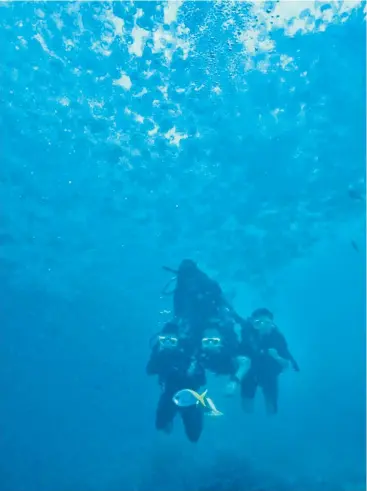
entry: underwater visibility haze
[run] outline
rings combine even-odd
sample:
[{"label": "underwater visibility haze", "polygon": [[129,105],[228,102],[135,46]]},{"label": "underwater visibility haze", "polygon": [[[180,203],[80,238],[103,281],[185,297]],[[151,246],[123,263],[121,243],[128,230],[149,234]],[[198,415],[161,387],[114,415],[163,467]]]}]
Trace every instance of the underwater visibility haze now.
[{"label": "underwater visibility haze", "polygon": [[[366,302],[365,271],[366,47],[365,2],[337,1],[201,2],[0,2],[0,430],[0,491],[278,491],[365,491],[365,348]],[[171,316],[172,298],[160,293],[171,276],[162,266],[175,269],[183,258],[190,258],[219,283],[237,312],[245,317],[260,306],[272,311],[299,364],[301,372],[281,374],[278,415],[268,418],[259,397],[252,415],[243,414],[239,397],[225,398],[223,377],[209,377],[209,392],[224,415],[219,418],[207,418],[201,440],[194,445],[186,439],[178,417],[170,435],[155,431],[155,411],[160,389],[156,380],[145,373],[152,337]]]}]

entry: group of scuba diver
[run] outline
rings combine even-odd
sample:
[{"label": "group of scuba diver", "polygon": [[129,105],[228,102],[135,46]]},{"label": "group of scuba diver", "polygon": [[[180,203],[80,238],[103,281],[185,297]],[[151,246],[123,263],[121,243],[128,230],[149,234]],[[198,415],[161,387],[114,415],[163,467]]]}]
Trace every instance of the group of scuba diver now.
[{"label": "group of scuba diver", "polygon": [[227,377],[226,395],[232,396],[239,392],[243,408],[247,412],[251,412],[257,388],[261,388],[264,396],[267,414],[276,414],[278,410],[278,376],[288,368],[299,371],[298,365],[289,350],[285,338],[274,323],[273,314],[266,308],[256,309],[247,320],[239,316],[226,300],[218,283],[209,277],[192,260],[184,259],[177,270],[163,268],[175,274],[176,285],[172,292],[173,298],[173,319],[165,324],[155,339],[146,370],[148,375],[157,375],[162,390],[156,410],[156,429],[171,433],[174,417],[180,413],[188,439],[193,442],[198,442],[203,429],[204,415],[218,416],[222,415],[208,396],[205,389],[207,372]]}]

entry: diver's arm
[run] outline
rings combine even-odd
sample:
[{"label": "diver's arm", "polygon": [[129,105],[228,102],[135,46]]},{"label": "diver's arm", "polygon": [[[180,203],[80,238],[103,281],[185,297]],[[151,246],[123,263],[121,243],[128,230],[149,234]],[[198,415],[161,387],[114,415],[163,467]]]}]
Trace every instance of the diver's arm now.
[{"label": "diver's arm", "polygon": [[147,375],[157,375],[159,372],[159,366],[160,368],[159,359],[159,349],[157,345],[155,345],[152,350],[152,352],[150,358],[146,367],[146,371]]},{"label": "diver's arm", "polygon": [[187,371],[187,375],[195,379],[197,383],[197,385],[202,386],[206,384],[206,377],[205,370],[202,364],[198,358],[193,356],[190,363],[189,367]]},{"label": "diver's arm", "polygon": [[215,299],[216,298],[218,300],[223,300],[224,298],[222,290],[219,284],[219,283],[214,280],[209,280],[211,281],[210,286],[211,284],[210,288]]},{"label": "diver's arm", "polygon": [[251,361],[249,357],[243,356],[236,356],[236,362],[237,370],[232,375],[226,389],[226,395],[230,397],[233,396],[237,389],[237,388],[248,372],[251,367]]},{"label": "diver's arm", "polygon": [[238,380],[240,382],[246,375],[251,367],[251,361],[249,357],[243,356],[237,356],[236,359],[237,364],[238,368],[234,375],[234,378]]},{"label": "diver's arm", "polygon": [[239,316],[238,316],[233,307],[228,301],[225,296],[219,284],[218,283],[213,281],[213,285],[212,292],[214,300],[217,306],[221,309],[227,309],[228,314],[232,321],[239,323],[238,322]]},{"label": "diver's arm", "polygon": [[196,376],[197,378],[197,384],[202,387],[206,385],[206,374],[204,368],[200,365],[198,365],[197,370]]},{"label": "diver's arm", "polygon": [[295,371],[299,372],[300,370],[298,365],[296,361],[293,357],[289,350],[285,337],[278,331],[278,339],[277,346],[276,350],[269,350],[269,354],[277,361],[280,363],[283,368],[288,368],[291,366]]},{"label": "diver's arm", "polygon": [[225,297],[223,293],[222,292],[221,298],[222,296],[222,301],[225,308],[227,308],[230,315],[234,322],[240,325],[241,327],[245,322],[245,320],[236,312],[234,308],[230,303]]},{"label": "diver's arm", "polygon": [[146,367],[146,374],[149,375],[157,375],[158,373],[158,368],[155,360],[151,358],[148,363]]},{"label": "diver's arm", "polygon": [[290,360],[286,359],[288,358],[283,358],[283,357],[279,355],[278,351],[274,348],[270,348],[269,350],[268,348],[268,354],[281,366],[283,370],[287,370],[290,366]]}]

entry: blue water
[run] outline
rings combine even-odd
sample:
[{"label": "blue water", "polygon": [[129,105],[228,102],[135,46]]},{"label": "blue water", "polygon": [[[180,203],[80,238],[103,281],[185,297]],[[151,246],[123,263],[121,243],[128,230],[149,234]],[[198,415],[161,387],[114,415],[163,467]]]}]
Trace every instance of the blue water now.
[{"label": "blue water", "polygon": [[[366,314],[365,261],[365,182],[366,128],[365,3],[342,2],[184,3],[139,2],[133,3],[0,2],[0,200],[0,327],[0,491],[84,491],[311,490],[365,490],[365,336]],[[242,414],[239,398],[228,400],[223,397],[224,379],[212,378],[209,389],[225,417],[206,420],[203,436],[196,446],[186,441],[179,419],[171,436],[155,432],[154,417],[159,390],[156,380],[145,376],[150,338],[170,316],[170,299],[161,297],[160,291],[169,278],[161,265],[176,267],[183,257],[191,257],[220,284],[242,316],[263,305],[272,309],[302,370],[282,376],[279,415],[269,420],[259,399],[253,416]]]}]

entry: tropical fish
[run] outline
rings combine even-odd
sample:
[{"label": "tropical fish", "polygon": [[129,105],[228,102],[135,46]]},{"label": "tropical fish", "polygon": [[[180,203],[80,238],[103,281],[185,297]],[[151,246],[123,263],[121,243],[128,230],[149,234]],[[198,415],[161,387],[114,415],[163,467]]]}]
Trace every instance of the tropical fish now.
[{"label": "tropical fish", "polygon": [[205,399],[207,393],[207,389],[201,394],[191,389],[184,389],[179,391],[174,395],[173,399],[174,403],[180,407],[187,407],[192,406],[196,404],[200,404],[206,408],[206,404]]},{"label": "tropical fish", "polygon": [[201,394],[191,389],[184,389],[177,392],[173,397],[173,401],[177,406],[182,407],[188,407],[200,404],[204,409],[207,415],[212,416],[219,416],[224,414],[218,411],[213,402],[211,398],[205,397],[208,391],[206,390]]}]

